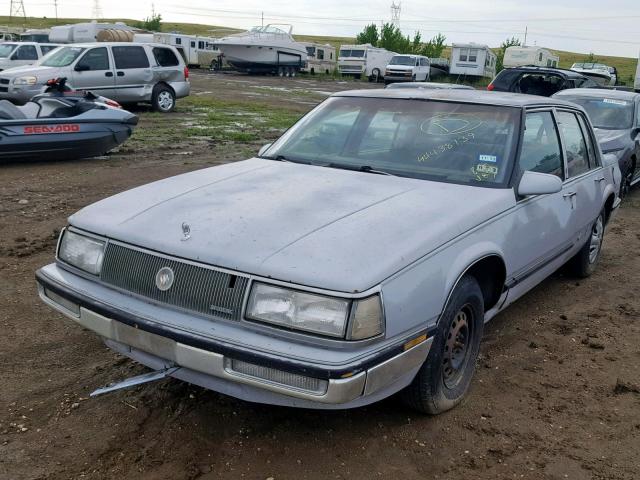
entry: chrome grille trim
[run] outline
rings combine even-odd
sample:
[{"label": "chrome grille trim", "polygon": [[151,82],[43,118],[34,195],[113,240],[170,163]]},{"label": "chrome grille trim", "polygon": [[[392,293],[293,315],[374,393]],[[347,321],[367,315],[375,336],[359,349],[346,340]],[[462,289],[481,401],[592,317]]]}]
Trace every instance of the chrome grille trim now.
[{"label": "chrome grille trim", "polygon": [[[105,251],[100,278],[104,283],[149,299],[155,302],[169,305],[201,314],[231,320],[241,320],[242,306],[249,281],[248,277],[162,255],[113,242],[108,242]],[[167,291],[160,291],[155,282],[157,272],[164,267],[170,267],[175,276],[173,285]]]}]

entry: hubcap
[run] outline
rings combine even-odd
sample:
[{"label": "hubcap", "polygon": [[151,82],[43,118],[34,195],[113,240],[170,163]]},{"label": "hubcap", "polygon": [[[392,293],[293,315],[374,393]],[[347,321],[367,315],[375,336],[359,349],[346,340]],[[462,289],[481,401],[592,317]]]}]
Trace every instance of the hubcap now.
[{"label": "hubcap", "polygon": [[164,91],[158,95],[158,104],[162,110],[170,110],[173,106],[173,98],[170,92]]},{"label": "hubcap", "polygon": [[469,356],[471,340],[471,329],[473,314],[469,305],[465,305],[456,314],[451,324],[445,340],[443,360],[443,380],[446,387],[452,389],[462,380]]},{"label": "hubcap", "polygon": [[599,216],[592,228],[589,251],[589,261],[592,265],[597,259],[601,248],[604,230],[604,226],[602,216]]}]

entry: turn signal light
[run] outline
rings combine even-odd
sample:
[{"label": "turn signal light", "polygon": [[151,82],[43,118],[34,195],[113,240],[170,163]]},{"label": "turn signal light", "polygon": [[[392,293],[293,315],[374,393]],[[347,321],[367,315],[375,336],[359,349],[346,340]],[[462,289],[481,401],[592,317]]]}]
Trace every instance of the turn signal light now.
[{"label": "turn signal light", "polygon": [[404,344],[403,349],[406,351],[426,341],[427,339],[427,335],[423,334],[409,341]]}]

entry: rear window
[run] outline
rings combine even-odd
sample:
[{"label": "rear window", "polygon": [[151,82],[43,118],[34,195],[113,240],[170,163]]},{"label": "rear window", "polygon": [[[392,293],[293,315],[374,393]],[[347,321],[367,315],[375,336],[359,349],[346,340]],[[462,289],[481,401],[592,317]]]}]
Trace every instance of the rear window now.
[{"label": "rear window", "polygon": [[560,75],[537,73],[525,73],[519,79],[515,87],[515,92],[519,93],[544,96],[548,97],[560,91],[563,87],[564,80]]},{"label": "rear window", "polygon": [[124,69],[147,68],[150,66],[144,47],[138,46],[119,46],[117,47],[112,47],[115,63],[117,69]]},{"label": "rear window", "polygon": [[155,47],[153,50],[154,57],[159,66],[164,67],[177,66],[179,65],[179,61],[177,57],[171,49],[159,47]]}]

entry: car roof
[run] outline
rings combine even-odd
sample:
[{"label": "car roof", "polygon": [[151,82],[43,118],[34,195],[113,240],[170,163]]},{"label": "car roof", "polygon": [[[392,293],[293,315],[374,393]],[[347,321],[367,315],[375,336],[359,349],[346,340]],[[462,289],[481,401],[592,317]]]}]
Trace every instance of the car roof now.
[{"label": "car roof", "polygon": [[436,82],[401,82],[397,83],[392,83],[385,87],[386,89],[409,88],[437,89],[464,89],[473,90],[473,87],[465,85],[459,84]]},{"label": "car roof", "polygon": [[521,70],[521,71],[534,72],[551,73],[562,74],[571,77],[582,78],[586,76],[575,71],[568,69],[549,67],[527,66],[519,66],[517,67],[512,67],[506,68],[502,71],[510,71]]},{"label": "car roof", "polygon": [[636,93],[632,91],[618,90],[603,88],[576,88],[572,89],[568,89],[557,92],[554,96],[556,98],[564,96],[574,96],[598,98],[605,98],[624,100],[632,101],[636,100],[640,100],[640,93]]},{"label": "car roof", "polygon": [[429,100],[502,106],[524,108],[547,106],[558,106],[581,110],[581,107],[569,102],[554,98],[513,93],[479,90],[453,89],[442,89],[399,88],[395,89],[375,89],[346,91],[334,93],[331,97],[350,97],[377,98]]}]

